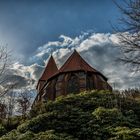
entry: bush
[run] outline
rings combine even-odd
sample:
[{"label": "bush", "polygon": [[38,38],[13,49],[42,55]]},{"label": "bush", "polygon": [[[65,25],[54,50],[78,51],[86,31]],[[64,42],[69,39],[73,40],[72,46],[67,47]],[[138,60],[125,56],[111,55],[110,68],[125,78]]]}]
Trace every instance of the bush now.
[{"label": "bush", "polygon": [[97,107],[93,113],[92,113],[100,123],[105,124],[112,124],[116,125],[117,124],[121,122],[119,121],[124,121],[124,117],[120,111],[116,108],[110,109],[108,109],[101,107],[98,108]]},{"label": "bush", "polygon": [[51,131],[42,132],[36,135],[37,136],[33,139],[36,140],[79,140],[75,138],[74,137],[64,133],[55,133],[55,131],[53,130],[49,130]]},{"label": "bush", "polygon": [[108,91],[92,91],[90,92],[85,92],[75,95],[71,94],[66,97],[60,97],[54,102],[51,101],[47,103],[39,103],[30,113],[30,118],[18,126],[16,130],[6,134],[6,135],[1,137],[0,140],[23,140],[27,139],[34,140],[72,140],[76,139],[83,140],[104,140],[135,139],[139,139],[140,117],[140,103],[129,98],[125,98],[111,93]]},{"label": "bush", "polygon": [[140,129],[139,128],[131,129],[127,127],[117,127],[115,128],[111,129],[113,130],[109,130],[113,133],[111,134],[115,136],[109,139],[111,140],[139,140],[140,138]]},{"label": "bush", "polygon": [[12,131],[1,137],[0,140],[17,140],[18,135],[17,132],[18,131],[13,130]]},{"label": "bush", "polygon": [[1,123],[0,125],[0,136],[1,136],[5,134],[6,134],[7,131],[4,127],[4,125],[3,127]]}]

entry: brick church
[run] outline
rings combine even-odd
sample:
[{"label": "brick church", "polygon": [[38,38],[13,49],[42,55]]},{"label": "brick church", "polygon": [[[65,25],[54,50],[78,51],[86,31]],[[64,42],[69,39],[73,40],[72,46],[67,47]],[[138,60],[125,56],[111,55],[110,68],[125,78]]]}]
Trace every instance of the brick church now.
[{"label": "brick church", "polygon": [[59,96],[63,95],[66,96],[67,94],[74,93],[78,93],[82,91],[89,90],[97,89],[98,90],[112,90],[111,86],[108,84],[107,79],[104,75],[95,69],[86,62],[75,49],[74,52],[72,54],[66,61],[59,70],[52,55],[50,58],[46,67],[39,80],[36,88],[38,93],[34,102],[34,104],[39,101],[50,100],[54,100]]}]

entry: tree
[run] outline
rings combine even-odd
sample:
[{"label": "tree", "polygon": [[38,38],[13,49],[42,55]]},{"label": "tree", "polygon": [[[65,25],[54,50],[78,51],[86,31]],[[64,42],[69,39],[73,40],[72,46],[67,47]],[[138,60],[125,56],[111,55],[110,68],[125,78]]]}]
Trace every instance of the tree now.
[{"label": "tree", "polygon": [[1,103],[0,104],[0,119],[4,119],[6,116],[7,112],[6,111],[6,107],[7,107],[5,103],[3,102]]},{"label": "tree", "polygon": [[21,89],[19,93],[18,91],[18,97],[17,101],[18,105],[18,112],[22,114],[23,118],[27,117],[26,116],[26,114],[29,110],[31,106],[32,95],[33,97],[31,89],[22,89],[22,91]]},{"label": "tree", "polygon": [[0,110],[1,118],[6,117],[7,111],[7,106],[4,102],[3,98],[2,97],[7,93],[9,93],[7,92],[11,89],[11,85],[13,88],[13,84],[10,84],[4,87],[5,86],[3,86],[6,80],[5,73],[6,75],[6,71],[9,65],[9,57],[10,55],[8,51],[6,46],[0,46]]},{"label": "tree", "polygon": [[7,109],[7,115],[6,113],[7,117],[6,115],[7,121],[7,125],[10,125],[11,123],[11,118],[15,113],[16,99],[16,95],[14,91],[12,90],[14,89],[10,89],[10,92],[9,90],[7,94],[6,94],[8,102],[6,105]]},{"label": "tree", "polygon": [[[7,75],[8,75],[10,66],[13,64],[11,60],[11,55],[10,50],[9,52],[6,46],[0,46],[0,112],[1,118],[2,118],[6,117],[7,119],[8,124],[10,124],[10,117],[13,116],[14,112],[15,102],[15,95],[14,91],[13,91],[16,86],[17,86],[17,82],[16,80],[11,82],[11,81],[8,80]],[[5,99],[6,97],[6,101]]]},{"label": "tree", "polygon": [[123,0],[124,3],[118,4],[115,0],[115,3],[118,7],[120,10],[122,14],[122,18],[120,19],[120,23],[121,27],[119,28],[115,28],[115,30],[120,33],[118,33],[120,41],[122,44],[120,47],[121,51],[123,55],[123,57],[119,58],[120,61],[126,63],[124,64],[128,64],[134,71],[140,71],[140,0]]},{"label": "tree", "polygon": [[6,76],[9,66],[11,66],[12,62],[11,61],[10,53],[7,48],[6,46],[0,46],[0,97],[1,97],[7,93],[10,89],[14,89],[12,88],[17,84],[13,83],[8,83],[6,84],[7,79]]}]

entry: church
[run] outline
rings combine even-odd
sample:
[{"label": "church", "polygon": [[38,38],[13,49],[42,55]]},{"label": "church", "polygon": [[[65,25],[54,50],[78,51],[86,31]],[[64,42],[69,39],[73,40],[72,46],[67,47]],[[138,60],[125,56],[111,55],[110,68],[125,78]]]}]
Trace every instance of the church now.
[{"label": "church", "polygon": [[80,55],[75,49],[74,52],[72,54],[66,61],[59,70],[52,55],[50,57],[47,65],[39,80],[36,88],[38,93],[34,102],[34,104],[35,104],[40,101],[53,100],[55,100],[57,97],[62,95],[65,96],[71,93],[75,94],[83,91],[96,89],[99,90],[112,90],[112,88],[107,82],[107,78],[101,73],[88,64]]}]

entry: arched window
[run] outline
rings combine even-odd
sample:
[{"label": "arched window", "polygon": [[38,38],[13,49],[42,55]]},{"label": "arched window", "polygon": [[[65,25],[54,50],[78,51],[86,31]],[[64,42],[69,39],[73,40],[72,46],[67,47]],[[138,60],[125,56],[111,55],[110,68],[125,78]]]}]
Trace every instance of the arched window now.
[{"label": "arched window", "polygon": [[57,97],[63,95],[63,88],[64,82],[63,84],[64,75],[62,74],[61,76],[60,74],[55,85],[55,90],[56,88],[55,94],[56,92],[55,97]]},{"label": "arched window", "polygon": [[73,74],[72,74],[69,80],[68,79],[67,89],[67,93],[78,93],[79,91],[79,80],[77,76]]},{"label": "arched window", "polygon": [[85,91],[86,89],[86,73],[84,72],[79,72],[78,75],[79,79],[79,83],[80,91]]},{"label": "arched window", "polygon": [[94,85],[92,75],[88,74],[87,75],[86,82],[86,86],[88,90],[90,90],[94,88]]}]

